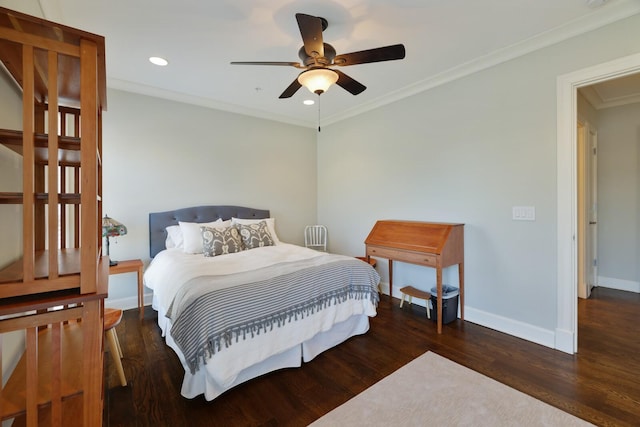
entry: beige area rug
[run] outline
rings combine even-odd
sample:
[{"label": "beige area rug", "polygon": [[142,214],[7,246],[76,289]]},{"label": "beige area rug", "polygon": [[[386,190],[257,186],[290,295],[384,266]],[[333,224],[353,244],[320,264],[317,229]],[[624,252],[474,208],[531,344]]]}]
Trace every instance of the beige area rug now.
[{"label": "beige area rug", "polygon": [[427,352],[316,421],[310,426],[492,426],[593,426],[587,422],[485,376],[431,352]]}]

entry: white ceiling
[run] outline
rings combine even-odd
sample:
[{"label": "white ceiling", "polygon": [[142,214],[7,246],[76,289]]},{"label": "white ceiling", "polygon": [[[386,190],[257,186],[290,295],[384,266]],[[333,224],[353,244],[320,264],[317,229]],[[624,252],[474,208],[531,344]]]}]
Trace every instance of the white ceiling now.
[{"label": "white ceiling", "polygon": [[[303,106],[302,100],[318,98],[302,88],[290,99],[278,99],[279,94],[296,78],[299,71],[293,67],[229,65],[229,61],[298,61],[297,51],[303,44],[294,15],[299,12],[326,18],[330,24],[323,34],[325,42],[332,44],[339,54],[399,43],[404,43],[407,52],[404,60],[342,67],[342,71],[367,86],[367,90],[356,97],[335,85],[321,97],[322,122],[327,124],[506,60],[527,52],[640,12],[640,0],[610,0],[600,6],[589,5],[593,0],[304,0],[58,0],[37,0],[46,19],[106,36],[107,86],[306,126],[316,126],[318,118],[317,106]],[[148,63],[148,56],[167,57],[170,66],[162,68]]]}]

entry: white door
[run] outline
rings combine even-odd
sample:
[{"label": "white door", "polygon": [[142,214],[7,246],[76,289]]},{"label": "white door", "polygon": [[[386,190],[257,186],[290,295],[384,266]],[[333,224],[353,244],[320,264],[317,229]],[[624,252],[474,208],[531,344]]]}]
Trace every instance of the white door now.
[{"label": "white door", "polygon": [[588,154],[589,149],[587,143],[587,128],[585,123],[578,121],[577,126],[577,208],[577,227],[578,231],[577,238],[577,289],[579,298],[588,298],[588,288],[587,279],[589,267],[588,242],[589,212],[589,200],[587,188],[587,184],[589,180],[587,177],[587,167],[590,157]]},{"label": "white door", "polygon": [[588,221],[587,250],[587,275],[586,279],[587,283],[587,299],[590,295],[591,289],[597,285],[598,274],[597,229],[598,216],[597,179],[597,134],[596,130],[587,125],[587,145],[590,149],[589,159],[587,167],[587,195],[589,204]]},{"label": "white door", "polygon": [[577,258],[578,262],[578,298],[589,298],[593,287],[597,285],[597,148],[597,136],[595,130],[586,122],[579,121],[577,125],[577,146],[578,170],[577,179],[578,189],[577,193],[579,206],[577,218],[578,222],[578,242],[577,246],[578,254]]}]

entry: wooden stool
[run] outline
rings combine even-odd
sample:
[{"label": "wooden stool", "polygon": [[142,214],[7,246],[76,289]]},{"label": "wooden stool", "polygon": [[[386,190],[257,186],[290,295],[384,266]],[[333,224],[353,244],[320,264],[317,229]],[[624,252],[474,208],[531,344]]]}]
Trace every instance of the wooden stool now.
[{"label": "wooden stool", "polygon": [[400,289],[401,294],[402,292],[402,297],[400,305],[400,308],[402,308],[406,296],[408,296],[408,300],[410,305],[412,302],[413,297],[424,299],[426,303],[426,315],[430,320],[430,313],[429,302],[431,297],[430,293],[417,289],[411,286],[407,286]]},{"label": "wooden stool", "polygon": [[121,321],[123,313],[121,309],[115,309],[105,308],[104,313],[104,330],[106,335],[113,361],[117,371],[121,384],[123,387],[127,385],[127,383],[121,361],[123,355],[116,332],[115,328]]}]

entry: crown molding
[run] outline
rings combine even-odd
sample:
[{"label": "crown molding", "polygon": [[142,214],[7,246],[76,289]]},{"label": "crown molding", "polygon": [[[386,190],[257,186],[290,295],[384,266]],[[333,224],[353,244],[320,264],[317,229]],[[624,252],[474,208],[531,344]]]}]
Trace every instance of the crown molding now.
[{"label": "crown molding", "polygon": [[590,86],[581,87],[578,89],[583,96],[591,105],[594,109],[599,110],[615,107],[638,103],[640,103],[640,94],[634,94],[612,98],[605,100],[604,101],[594,86],[590,85]]},{"label": "crown molding", "polygon": [[170,91],[115,78],[107,78],[107,85],[109,89],[115,89],[168,100],[198,106],[244,115],[305,127],[315,127],[307,121],[296,120],[286,116],[275,114],[260,110],[252,109],[207,98]]},{"label": "crown molding", "polygon": [[640,94],[635,94],[633,95],[625,96],[612,99],[602,103],[598,106],[594,108],[598,109],[603,109],[621,106],[638,103],[640,103]]},{"label": "crown molding", "polygon": [[602,99],[596,90],[591,86],[586,86],[578,89],[578,90],[590,105],[596,109],[600,109],[600,107],[603,103]]},{"label": "crown molding", "polygon": [[[561,26],[518,43],[506,47],[452,68],[359,106],[340,113],[323,117],[323,125],[325,126],[362,114],[366,112],[453,81],[568,39],[640,13],[640,2],[636,0],[612,0],[590,13]],[[118,79],[107,79],[108,87],[122,90],[225,111],[312,128],[318,124],[303,120],[297,120],[284,116],[195,96],[182,94]],[[64,22],[60,0],[38,0],[45,19],[60,22]]]},{"label": "crown molding", "polygon": [[574,20],[566,24],[518,43],[506,47],[444,71],[438,74],[357,107],[338,114],[328,116],[322,119],[325,125],[329,125],[397,101],[404,98],[417,94],[516,58],[582,34],[599,28],[634,15],[640,13],[640,2],[633,0],[620,0],[600,7],[598,11]]}]

